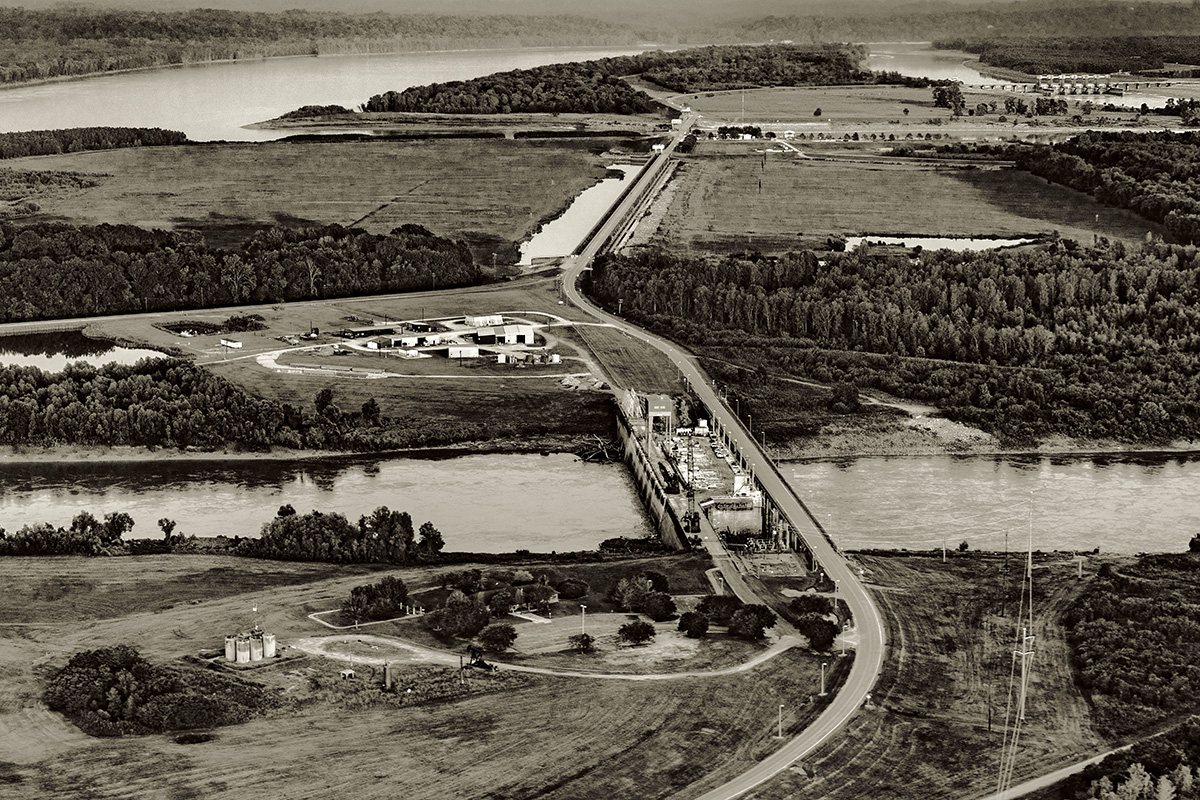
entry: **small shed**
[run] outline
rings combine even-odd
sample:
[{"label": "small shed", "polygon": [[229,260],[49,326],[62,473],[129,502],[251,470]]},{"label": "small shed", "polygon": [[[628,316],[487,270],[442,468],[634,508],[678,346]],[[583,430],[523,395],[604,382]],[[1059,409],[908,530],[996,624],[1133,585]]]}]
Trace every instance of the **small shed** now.
[{"label": "small shed", "polygon": [[353,669],[344,669],[339,672],[340,677],[343,679],[350,679],[355,677],[357,675]]},{"label": "small shed", "polygon": [[475,358],[479,356],[479,347],[472,345],[450,345],[447,350],[447,354],[449,358]]}]

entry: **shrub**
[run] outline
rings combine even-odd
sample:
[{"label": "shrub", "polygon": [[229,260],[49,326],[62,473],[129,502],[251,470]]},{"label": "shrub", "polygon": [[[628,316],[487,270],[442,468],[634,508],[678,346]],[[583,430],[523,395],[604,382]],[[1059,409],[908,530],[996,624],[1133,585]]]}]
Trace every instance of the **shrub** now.
[{"label": "shrub", "polygon": [[594,649],[594,637],[586,633],[581,633],[569,637],[569,641],[572,650],[578,653],[591,653]]},{"label": "shrub", "polygon": [[620,639],[635,645],[647,642],[655,636],[656,630],[652,624],[641,620],[634,620],[623,625],[619,628],[618,633]]},{"label": "shrub", "polygon": [[688,638],[703,638],[707,633],[709,626],[709,620],[705,615],[694,611],[686,612],[679,619],[678,630],[685,633]]},{"label": "shrub", "polygon": [[733,615],[745,605],[734,595],[709,595],[704,598],[696,609],[709,618],[712,623],[720,625],[729,625]]},{"label": "shrub", "polygon": [[584,581],[572,578],[563,581],[558,584],[556,588],[561,598],[569,600],[578,599],[587,595],[590,589],[589,585]]},{"label": "shrub", "polygon": [[838,631],[838,625],[821,615],[814,613],[808,613],[800,616],[796,622],[796,627],[800,633],[809,639],[810,647],[815,650],[822,651],[828,651],[832,646]]},{"label": "shrub", "polygon": [[788,607],[792,612],[798,615],[811,613],[824,615],[832,612],[832,605],[827,597],[811,594],[794,598],[789,602]]},{"label": "shrub", "polygon": [[749,640],[755,640],[763,638],[765,629],[773,627],[776,621],[776,615],[765,606],[756,604],[746,606],[734,613],[729,623],[729,631],[732,635]]},{"label": "shrub", "polygon": [[517,637],[517,633],[513,625],[505,623],[496,623],[488,626],[481,631],[478,637],[480,644],[487,650],[491,652],[502,652],[512,646]]},{"label": "shrub", "polygon": [[656,591],[645,594],[641,601],[640,611],[646,614],[656,621],[664,621],[672,617],[676,611],[676,606],[670,595]]}]

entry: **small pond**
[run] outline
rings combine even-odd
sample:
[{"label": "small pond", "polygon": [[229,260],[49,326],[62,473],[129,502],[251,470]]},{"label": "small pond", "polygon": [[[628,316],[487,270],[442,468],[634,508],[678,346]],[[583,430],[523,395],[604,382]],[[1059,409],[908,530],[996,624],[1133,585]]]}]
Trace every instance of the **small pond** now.
[{"label": "small pond", "polygon": [[112,362],[131,365],[145,358],[163,358],[165,354],[152,350],[119,346],[107,341],[90,338],[78,331],[61,331],[61,332],[0,336],[0,366],[13,366],[36,367],[50,373],[61,372],[70,362],[81,361],[99,367]]}]

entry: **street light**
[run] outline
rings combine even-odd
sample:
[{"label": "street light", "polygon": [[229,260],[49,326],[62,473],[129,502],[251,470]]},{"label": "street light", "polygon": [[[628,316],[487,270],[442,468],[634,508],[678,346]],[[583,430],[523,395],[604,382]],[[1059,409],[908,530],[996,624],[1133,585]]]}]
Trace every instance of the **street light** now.
[{"label": "street light", "polygon": [[580,608],[582,613],[581,620],[581,634],[586,634],[586,605],[581,604]]},{"label": "street light", "polygon": [[827,694],[825,687],[825,672],[828,665],[827,662],[823,662],[821,666],[821,690],[818,696],[826,696]]},{"label": "street light", "polygon": [[784,704],[780,704],[779,707],[778,725],[778,729],[777,738],[783,738],[782,731],[782,713],[784,708]]},{"label": "street light", "polygon": [[848,621],[843,622],[842,629],[841,646],[841,650],[840,655],[845,656],[846,637],[848,626]]}]

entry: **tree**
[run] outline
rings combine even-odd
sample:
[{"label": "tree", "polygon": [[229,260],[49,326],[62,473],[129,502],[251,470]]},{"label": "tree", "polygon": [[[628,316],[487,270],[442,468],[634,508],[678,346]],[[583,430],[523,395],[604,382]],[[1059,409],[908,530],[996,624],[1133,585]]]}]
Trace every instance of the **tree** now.
[{"label": "tree", "polygon": [[333,405],[334,393],[332,387],[325,387],[316,394],[314,400],[314,404],[318,415],[325,416],[328,409]]},{"label": "tree", "polygon": [[570,636],[568,640],[572,649],[577,653],[589,653],[594,651],[594,637],[586,633],[582,633]]},{"label": "tree", "polygon": [[1189,543],[1189,552],[1196,554],[1200,554],[1200,532],[1192,537]]},{"label": "tree", "polygon": [[707,595],[698,605],[696,610],[708,617],[712,623],[720,625],[728,625],[734,614],[745,605],[734,595]]},{"label": "tree", "polygon": [[294,507],[290,504],[284,504],[277,510],[277,516],[281,518],[286,517],[293,516],[297,513]]},{"label": "tree", "polygon": [[819,108],[816,108],[813,114],[814,117],[820,117],[822,114],[822,109],[818,107]]},{"label": "tree", "polygon": [[969,542],[963,539],[958,546],[958,550],[961,552],[966,552],[969,548]]},{"label": "tree", "polygon": [[634,645],[641,644],[647,642],[655,636],[656,630],[652,624],[641,620],[634,620],[621,626],[618,631],[618,635],[620,639]]},{"label": "tree", "polygon": [[494,617],[504,616],[511,611],[515,603],[513,592],[507,588],[493,593],[488,600],[488,607]]},{"label": "tree", "polygon": [[763,638],[766,629],[774,626],[776,619],[775,614],[764,605],[755,604],[748,605],[734,613],[728,627],[730,634],[748,640],[757,640]]},{"label": "tree", "polygon": [[834,643],[838,629],[837,625],[826,617],[815,613],[807,613],[800,616],[796,621],[796,629],[808,639],[811,649],[819,651],[828,651]]},{"label": "tree", "polygon": [[490,624],[479,633],[478,639],[483,647],[491,652],[502,652],[512,646],[517,637],[517,632],[513,625],[505,623]]},{"label": "tree", "polygon": [[676,606],[671,596],[663,592],[653,591],[643,596],[640,610],[656,621],[665,621],[674,615],[676,611]]},{"label": "tree", "polygon": [[551,600],[555,598],[557,594],[553,588],[544,584],[539,583],[522,587],[521,591],[523,603],[531,607],[535,608],[542,613],[548,613]]},{"label": "tree", "polygon": [[678,630],[685,633],[688,638],[703,638],[707,633],[709,626],[709,619],[704,615],[695,611],[690,611],[681,615],[678,626]]},{"label": "tree", "polygon": [[420,545],[422,549],[431,554],[440,552],[444,546],[444,540],[442,534],[433,525],[429,520],[421,525],[419,530],[420,538]]},{"label": "tree", "polygon": [[134,527],[135,523],[131,516],[122,512],[113,512],[106,515],[100,531],[101,537],[106,545],[120,540],[122,536]]},{"label": "tree", "polygon": [[374,396],[362,404],[360,415],[364,421],[376,425],[380,425],[381,409]]},{"label": "tree", "polygon": [[367,611],[370,604],[369,599],[365,593],[352,591],[344,610],[354,622],[356,628],[360,621],[366,617]]},{"label": "tree", "polygon": [[169,541],[171,540],[173,531],[178,523],[166,517],[159,519],[157,524],[163,532],[164,540]]}]

